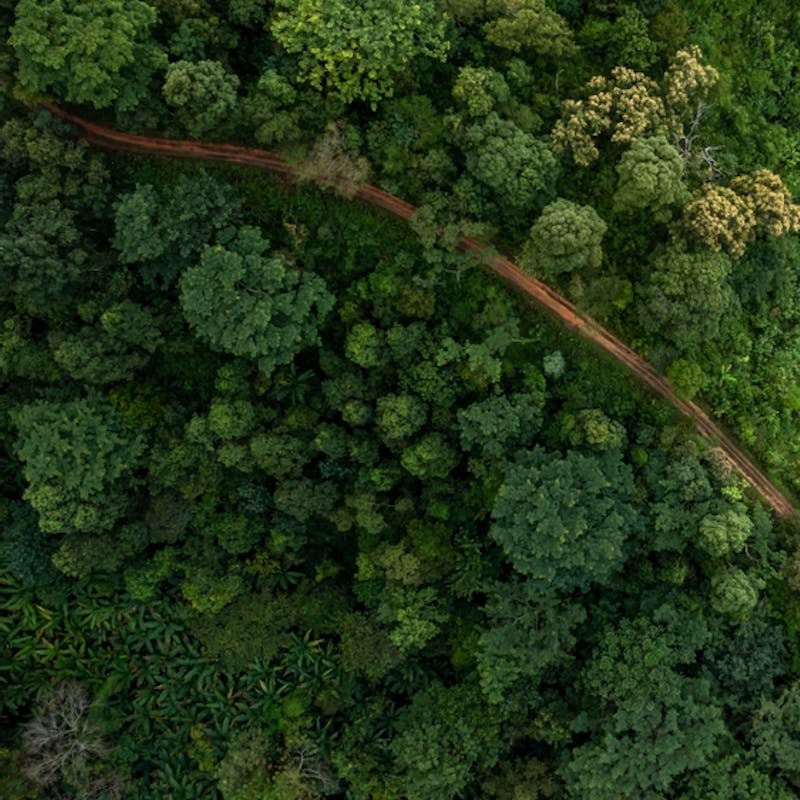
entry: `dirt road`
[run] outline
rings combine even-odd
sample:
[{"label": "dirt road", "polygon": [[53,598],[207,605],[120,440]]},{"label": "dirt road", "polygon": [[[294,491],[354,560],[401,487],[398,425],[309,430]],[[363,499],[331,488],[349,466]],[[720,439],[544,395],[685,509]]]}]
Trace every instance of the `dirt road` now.
[{"label": "dirt road", "polygon": [[[462,237],[458,245],[462,251],[475,253],[485,265],[506,282],[557,318],[570,329],[596,344],[627,367],[654,392],[666,399],[695,425],[697,432],[716,445],[732,468],[745,478],[779,517],[791,517],[795,512],[793,505],[696,403],[680,398],[668,380],[639,355],[567,300],[541,281],[526,274],[513,262],[498,255],[485,245],[468,237]],[[280,156],[267,150],[219,143],[206,143],[132,135],[93,123],[50,103],[41,103],[41,107],[79,128],[85,141],[101,148],[129,153],[226,162],[254,167],[294,177],[296,170]],[[371,185],[365,185],[358,190],[355,197],[407,221],[411,219],[417,210],[414,206]]]}]

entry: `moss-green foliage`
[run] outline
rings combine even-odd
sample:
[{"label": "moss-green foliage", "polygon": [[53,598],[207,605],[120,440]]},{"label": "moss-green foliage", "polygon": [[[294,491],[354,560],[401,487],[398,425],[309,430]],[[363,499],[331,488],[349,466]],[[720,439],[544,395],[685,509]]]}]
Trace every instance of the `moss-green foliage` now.
[{"label": "moss-green foliage", "polygon": [[333,305],[334,299],[321,279],[312,274],[301,273],[279,256],[265,256],[269,243],[254,228],[242,228],[235,238],[205,249],[198,265],[189,268],[180,279],[182,309],[189,323],[212,348],[236,355],[258,359],[259,369],[268,376],[278,366],[290,363],[295,354],[304,347],[315,343],[320,322]]},{"label": "moss-green foliage", "polygon": [[[800,601],[794,524],[774,524],[741,479],[664,403],[639,391],[626,370],[514,297],[455,245],[463,232],[511,251],[665,372],[791,488],[798,488],[800,392],[797,209],[796,10],[785,0],[735,3],[723,11],[695,0],[600,3],[484,0],[285,2],[160,0],[156,3],[23,0],[0,14],[0,66],[7,90],[0,106],[0,486],[0,794],[14,798],[104,796],[224,800],[456,800],[787,799],[796,795]],[[71,127],[19,105],[10,92],[29,99],[43,92],[134,133],[224,139],[282,149],[318,187],[246,167],[98,152],[78,140]],[[75,726],[94,756],[34,745],[29,732],[45,725],[48,699],[65,687],[88,702]],[[421,206],[412,227],[320,187],[357,191],[369,161],[372,182]],[[57,755],[56,769],[41,780],[44,751]]]},{"label": "moss-green foliage", "polygon": [[341,95],[345,101],[364,100],[375,106],[382,97],[393,95],[394,75],[409,66],[412,59],[424,55],[444,59],[448,49],[443,18],[438,14],[432,0],[413,3],[403,0],[382,1],[366,0],[355,4],[337,0],[331,3],[318,0],[302,0],[298,3],[280,0],[271,21],[271,29],[278,42],[289,52],[298,55],[298,77],[318,89],[326,88]]},{"label": "moss-green foliage", "polygon": [[158,18],[155,8],[140,0],[102,0],[68,0],[62,3],[49,0],[24,0],[16,6],[16,20],[11,29],[9,40],[19,60],[17,76],[22,90],[36,96],[51,90],[66,101],[89,104],[98,109],[113,105],[123,110],[133,106],[147,95],[149,81],[154,71],[165,65],[166,58],[148,34]]}]

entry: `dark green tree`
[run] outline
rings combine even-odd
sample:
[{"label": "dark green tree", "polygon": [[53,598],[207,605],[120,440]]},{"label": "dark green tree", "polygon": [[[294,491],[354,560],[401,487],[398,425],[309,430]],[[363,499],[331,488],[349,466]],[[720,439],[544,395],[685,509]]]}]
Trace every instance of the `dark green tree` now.
[{"label": "dark green tree", "polygon": [[590,583],[607,581],[622,565],[626,552],[626,541],[639,527],[641,521],[631,502],[634,492],[632,471],[616,452],[605,453],[601,456],[587,456],[571,450],[564,456],[537,448],[520,455],[508,466],[503,484],[498,491],[492,511],[491,537],[500,544],[516,571],[526,576],[544,594],[587,587]]},{"label": "dark green tree", "polygon": [[266,255],[269,245],[256,228],[244,227],[223,244],[205,248],[197,265],[186,270],[180,280],[181,305],[187,320],[199,336],[214,349],[239,356],[257,359],[260,371],[269,376],[279,365],[289,364],[299,350],[318,342],[318,329],[334,301],[323,280],[312,273],[302,272],[288,263],[283,255]]}]

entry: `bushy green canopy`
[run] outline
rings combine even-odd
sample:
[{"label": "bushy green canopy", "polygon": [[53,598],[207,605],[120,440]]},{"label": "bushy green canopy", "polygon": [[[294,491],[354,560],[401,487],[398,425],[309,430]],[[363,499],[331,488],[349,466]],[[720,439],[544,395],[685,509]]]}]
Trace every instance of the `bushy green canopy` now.
[{"label": "bushy green canopy", "polygon": [[189,268],[180,279],[180,297],[184,315],[199,337],[216,350],[257,359],[261,372],[270,375],[277,366],[290,363],[298,351],[316,342],[318,328],[334,301],[323,280],[312,273],[304,273],[289,264],[282,255],[265,255],[269,245],[256,228],[244,227],[224,245],[208,246],[202,253],[199,264]]}]

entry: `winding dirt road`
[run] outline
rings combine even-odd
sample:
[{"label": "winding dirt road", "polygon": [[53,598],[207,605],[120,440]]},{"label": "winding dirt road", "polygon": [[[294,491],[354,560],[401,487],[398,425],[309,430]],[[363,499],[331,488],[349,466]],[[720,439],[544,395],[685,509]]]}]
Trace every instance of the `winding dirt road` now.
[{"label": "winding dirt road", "polygon": [[[668,380],[639,355],[543,282],[526,274],[515,264],[474,239],[462,237],[457,245],[462,251],[475,253],[483,263],[502,279],[558,319],[570,329],[596,344],[631,370],[639,379],[693,422],[698,433],[715,444],[731,467],[746,479],[778,516],[787,518],[794,515],[795,509],[791,502],[709,417],[697,404],[680,398]],[[294,177],[297,171],[279,155],[263,149],[223,144],[139,136],[125,133],[90,122],[51,103],[41,103],[40,107],[74,125],[82,131],[82,137],[91,144],[104,149],[146,155],[156,155],[196,160],[219,161],[254,167]],[[365,185],[358,190],[355,197],[407,221],[416,214],[416,207],[372,185]]]}]

